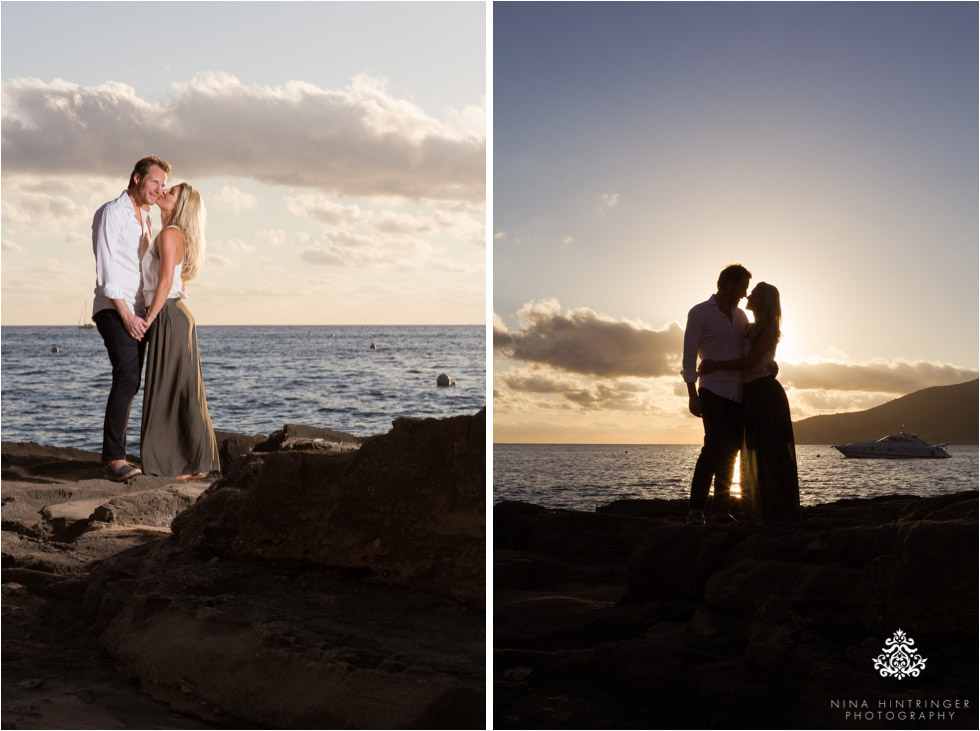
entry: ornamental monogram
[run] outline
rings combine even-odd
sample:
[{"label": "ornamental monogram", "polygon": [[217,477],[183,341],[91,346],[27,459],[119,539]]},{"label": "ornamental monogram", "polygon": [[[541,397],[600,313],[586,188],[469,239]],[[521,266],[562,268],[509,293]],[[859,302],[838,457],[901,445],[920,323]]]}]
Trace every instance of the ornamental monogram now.
[{"label": "ornamental monogram", "polygon": [[887,640],[882,654],[875,658],[874,665],[882,677],[894,677],[899,680],[909,676],[916,678],[925,667],[927,658],[921,657],[914,645],[914,640],[906,635],[902,630],[898,629],[891,639]]}]

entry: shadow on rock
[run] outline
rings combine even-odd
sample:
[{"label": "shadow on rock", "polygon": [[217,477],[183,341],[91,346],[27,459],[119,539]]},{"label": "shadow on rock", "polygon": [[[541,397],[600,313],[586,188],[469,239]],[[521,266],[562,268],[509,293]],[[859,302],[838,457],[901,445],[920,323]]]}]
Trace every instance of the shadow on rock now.
[{"label": "shadow on rock", "polygon": [[180,711],[223,726],[240,719],[262,726],[285,728],[484,728],[485,411],[476,415],[439,420],[398,419],[390,433],[363,440],[327,430],[290,426],[248,449],[235,445],[224,476],[172,522],[173,536],[127,550],[94,566],[84,601],[101,642],[125,675],[138,678],[144,691]]}]

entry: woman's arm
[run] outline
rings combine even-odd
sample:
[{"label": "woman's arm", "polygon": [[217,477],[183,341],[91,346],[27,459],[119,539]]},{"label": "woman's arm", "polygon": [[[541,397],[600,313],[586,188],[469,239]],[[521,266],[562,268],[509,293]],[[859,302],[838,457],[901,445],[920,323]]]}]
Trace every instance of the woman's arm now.
[{"label": "woman's arm", "polygon": [[740,370],[752,367],[761,360],[765,353],[773,349],[775,342],[775,334],[769,329],[761,333],[746,357],[724,361],[703,360],[698,370],[703,376],[715,370]]},{"label": "woman's arm", "polygon": [[160,279],[153,300],[148,309],[145,319],[147,326],[152,323],[164,306],[173,284],[175,266],[182,261],[184,245],[182,232],[176,228],[167,228],[162,231],[158,240],[158,255],[160,262]]}]

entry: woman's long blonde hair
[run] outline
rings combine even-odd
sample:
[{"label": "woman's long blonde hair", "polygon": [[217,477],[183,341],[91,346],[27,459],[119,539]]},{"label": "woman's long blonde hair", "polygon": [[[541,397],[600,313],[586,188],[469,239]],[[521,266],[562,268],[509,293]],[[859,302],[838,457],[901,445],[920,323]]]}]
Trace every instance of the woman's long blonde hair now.
[{"label": "woman's long blonde hair", "polygon": [[181,274],[182,282],[190,281],[197,276],[203,264],[205,252],[205,231],[207,214],[200,193],[186,182],[181,184],[181,191],[169,224],[174,225],[181,229],[184,239],[184,251]]},{"label": "woman's long blonde hair", "polygon": [[775,342],[778,343],[781,337],[781,313],[780,296],[776,287],[764,282],[759,282],[753,290],[752,294],[758,298],[758,304],[754,312],[756,319],[749,331],[749,338],[754,342],[767,329],[772,331],[775,337]]}]

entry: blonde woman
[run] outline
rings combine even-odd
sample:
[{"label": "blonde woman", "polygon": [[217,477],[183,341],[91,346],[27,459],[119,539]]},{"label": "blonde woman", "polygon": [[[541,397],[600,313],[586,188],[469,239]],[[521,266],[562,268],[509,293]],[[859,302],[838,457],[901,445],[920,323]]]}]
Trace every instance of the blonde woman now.
[{"label": "blonde woman", "polygon": [[773,286],[761,281],[748,297],[747,307],[754,315],[754,322],[749,326],[744,344],[745,358],[725,361],[703,361],[699,370],[705,374],[715,370],[743,370],[744,431],[740,464],[740,478],[743,507],[748,517],[764,520],[797,520],[800,516],[799,489],[795,445],[789,408],[785,391],[767,367],[774,362],[776,348],[780,339],[781,309],[779,291]]},{"label": "blonde woman", "polygon": [[148,307],[145,319],[147,326],[146,369],[141,434],[141,461],[144,474],[195,480],[219,469],[218,449],[206,401],[194,319],[186,303],[185,285],[199,273],[204,257],[206,211],[199,192],[186,182],[169,188],[156,202],[161,212],[161,230],[142,259],[143,295]]}]

